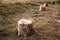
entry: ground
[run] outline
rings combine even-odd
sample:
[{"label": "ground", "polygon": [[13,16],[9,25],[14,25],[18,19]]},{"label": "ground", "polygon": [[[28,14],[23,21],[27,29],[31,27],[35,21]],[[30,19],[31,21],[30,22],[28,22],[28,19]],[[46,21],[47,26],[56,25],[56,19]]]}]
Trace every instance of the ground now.
[{"label": "ground", "polygon": [[53,5],[50,3],[49,4],[49,5],[46,9],[46,11],[38,12],[39,6],[42,2],[43,3],[44,2],[36,1],[36,2],[22,3],[8,4],[1,4],[0,2],[0,40],[20,40],[20,37],[17,36],[17,29],[16,31],[17,27],[17,21],[22,18],[31,18],[35,20],[35,26],[37,29],[41,34],[39,37],[39,35],[35,35],[35,34],[28,37],[26,37],[22,40],[60,40],[60,24],[59,26],[60,22],[57,21],[60,20],[60,13],[59,15],[60,11],[59,13],[60,8],[60,4],[57,3]]}]

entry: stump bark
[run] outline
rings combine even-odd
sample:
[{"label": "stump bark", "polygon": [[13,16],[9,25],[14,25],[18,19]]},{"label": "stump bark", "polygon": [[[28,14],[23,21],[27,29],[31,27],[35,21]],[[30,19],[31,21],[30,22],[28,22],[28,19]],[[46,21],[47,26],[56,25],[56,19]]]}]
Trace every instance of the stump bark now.
[{"label": "stump bark", "polygon": [[18,36],[23,36],[21,37],[26,36],[27,36],[34,32],[34,21],[33,20],[29,20],[25,19],[23,20],[19,20],[18,23]]}]

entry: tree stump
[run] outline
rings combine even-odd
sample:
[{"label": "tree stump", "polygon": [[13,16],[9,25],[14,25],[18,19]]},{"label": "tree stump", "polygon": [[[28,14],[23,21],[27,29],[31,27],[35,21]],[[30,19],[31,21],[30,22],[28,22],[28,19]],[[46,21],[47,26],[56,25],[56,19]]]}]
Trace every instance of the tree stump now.
[{"label": "tree stump", "polygon": [[48,3],[44,3],[39,6],[39,11],[45,11],[46,9],[47,6],[48,8]]},{"label": "tree stump", "polygon": [[30,19],[20,19],[18,22],[18,36],[24,37],[25,36],[30,35],[33,31],[34,33],[34,20]]}]

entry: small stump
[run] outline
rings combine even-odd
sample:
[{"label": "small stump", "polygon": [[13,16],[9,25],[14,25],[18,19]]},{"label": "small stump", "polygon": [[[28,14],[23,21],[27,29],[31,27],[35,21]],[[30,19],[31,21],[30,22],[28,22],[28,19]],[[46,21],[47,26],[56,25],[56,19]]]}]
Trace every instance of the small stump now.
[{"label": "small stump", "polygon": [[30,19],[20,19],[18,22],[18,36],[24,37],[25,36],[29,35],[33,32],[34,32],[33,28],[34,30],[34,20]]},{"label": "small stump", "polygon": [[39,11],[45,11],[46,9],[47,6],[48,8],[48,3],[44,3],[39,6]]}]

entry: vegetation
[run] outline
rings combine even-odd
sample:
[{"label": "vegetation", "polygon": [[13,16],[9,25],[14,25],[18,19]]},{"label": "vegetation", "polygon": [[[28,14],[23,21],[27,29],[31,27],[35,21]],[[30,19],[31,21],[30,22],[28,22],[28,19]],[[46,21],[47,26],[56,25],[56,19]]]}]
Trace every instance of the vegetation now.
[{"label": "vegetation", "polygon": [[[54,4],[56,5],[52,5],[51,2],[53,1],[46,1],[40,2],[42,1],[35,1],[35,2],[21,3],[20,2],[12,4],[4,4],[0,3],[0,40],[20,40],[20,37],[17,36],[17,21],[21,18],[32,18],[36,21],[35,25],[37,29],[41,34],[39,37],[39,35],[35,35],[35,34],[28,37],[26,37],[22,40],[60,40],[60,28],[59,30],[60,26],[59,28],[60,25],[57,24],[60,24],[60,23],[56,22],[58,19],[59,21],[60,17],[60,11],[59,13],[60,8],[59,10],[60,5],[56,3]],[[38,12],[39,6],[42,2],[43,3],[46,2],[50,3],[49,4],[49,5],[46,9],[46,11]],[[56,20],[56,21],[55,21],[55,20]]]}]

